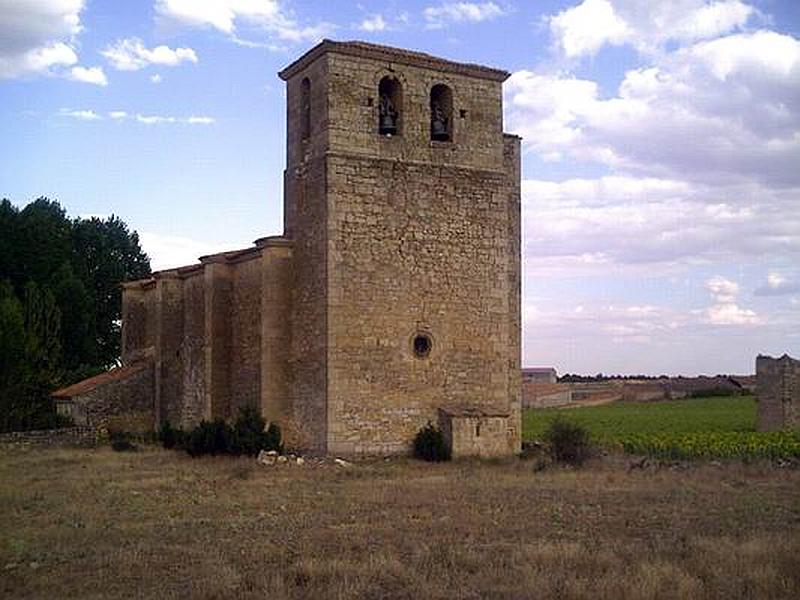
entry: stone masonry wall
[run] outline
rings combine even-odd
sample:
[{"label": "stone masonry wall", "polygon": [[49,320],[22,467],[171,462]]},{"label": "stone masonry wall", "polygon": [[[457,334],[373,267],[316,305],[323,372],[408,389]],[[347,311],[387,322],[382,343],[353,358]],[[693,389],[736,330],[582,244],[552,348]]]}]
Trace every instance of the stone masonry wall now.
[{"label": "stone masonry wall", "polygon": [[767,356],[758,356],[756,360],[758,431],[771,431],[800,428],[800,361],[785,355],[777,359]]},{"label": "stone masonry wall", "polygon": [[291,392],[291,373],[288,360],[291,349],[292,286],[293,272],[292,245],[286,240],[269,242],[265,240],[262,245],[261,330],[261,406],[262,414],[266,420],[278,422],[287,435],[291,435],[290,426],[292,415]]},{"label": "stone masonry wall", "polygon": [[182,380],[182,396],[180,420],[172,425],[188,430],[192,428],[208,415],[205,406],[205,291],[203,272],[199,271],[184,279],[183,285],[184,301],[184,315],[183,336],[180,349],[183,367]]},{"label": "stone masonry wall", "polygon": [[508,281],[509,341],[508,354],[509,442],[513,453],[521,452],[522,434],[521,428],[522,418],[521,356],[521,151],[521,139],[516,136],[504,135],[503,160],[506,182],[508,254],[507,273]]},{"label": "stone masonry wall", "polygon": [[[434,421],[441,406],[469,404],[508,409],[510,346],[508,217],[505,174],[361,157],[329,157],[329,192],[334,210],[330,224],[329,322],[329,449],[341,453],[392,452],[407,450],[415,432],[429,420]],[[434,346],[426,359],[414,356],[411,341],[418,330],[430,334]]]},{"label": "stone masonry wall", "polygon": [[239,261],[232,265],[233,275],[232,301],[230,306],[231,316],[231,356],[230,363],[231,371],[230,382],[231,398],[230,417],[235,418],[241,408],[246,406],[259,407],[260,402],[261,352],[261,303],[262,281],[261,261],[259,256],[255,259]]}]

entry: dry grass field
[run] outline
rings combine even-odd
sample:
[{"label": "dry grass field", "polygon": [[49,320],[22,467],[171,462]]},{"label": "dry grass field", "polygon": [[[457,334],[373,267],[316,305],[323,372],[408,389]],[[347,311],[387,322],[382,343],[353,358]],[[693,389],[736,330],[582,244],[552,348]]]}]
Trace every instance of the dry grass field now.
[{"label": "dry grass field", "polygon": [[102,450],[58,449],[0,453],[0,597],[9,598],[593,598],[800,598],[800,471],[761,464],[690,465],[677,469],[666,466],[629,470],[627,458],[605,458],[578,471],[553,467],[536,472],[533,461],[427,464],[406,460],[362,462],[348,468],[329,464],[258,466],[253,460],[224,458],[192,459],[182,454],[148,447],[134,454]]}]

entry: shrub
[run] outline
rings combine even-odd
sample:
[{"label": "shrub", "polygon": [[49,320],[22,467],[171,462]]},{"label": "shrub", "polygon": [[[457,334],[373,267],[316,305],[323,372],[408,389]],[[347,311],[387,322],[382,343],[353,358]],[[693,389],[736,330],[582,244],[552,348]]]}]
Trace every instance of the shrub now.
[{"label": "shrub", "polygon": [[444,436],[441,430],[429,422],[415,436],[413,444],[413,449],[414,457],[423,460],[435,462],[450,460],[450,450],[447,444]]},{"label": "shrub", "polygon": [[185,433],[179,430],[174,430],[168,422],[161,425],[160,438],[164,447],[174,447],[183,448],[193,457],[209,454],[213,455],[222,454],[255,456],[262,450],[274,450],[282,453],[281,432],[277,424],[273,423],[264,431],[265,422],[256,408],[246,407],[241,409],[233,426],[228,425],[221,418],[211,422],[203,421],[194,429]]},{"label": "shrub", "polygon": [[282,434],[279,426],[273,422],[269,426],[264,434],[264,444],[261,449],[268,451],[273,450],[282,454],[283,452]]},{"label": "shrub", "polygon": [[158,434],[158,438],[164,448],[171,449],[178,445],[178,433],[170,424],[169,420],[165,420],[161,425]]},{"label": "shrub", "polygon": [[277,450],[279,448],[266,448],[267,444],[267,435],[264,430],[266,423],[259,411],[255,408],[246,406],[241,409],[233,428],[233,437],[231,451],[235,454],[241,454],[253,456],[263,449],[273,449]]},{"label": "shrub", "polygon": [[227,453],[232,447],[231,441],[233,436],[231,428],[221,419],[216,419],[213,421],[203,421],[193,430],[188,434],[186,442],[186,449],[189,454],[194,457],[209,454],[214,455]]},{"label": "shrub", "polygon": [[580,466],[593,455],[594,449],[588,430],[580,425],[558,417],[550,425],[545,434],[545,439],[549,443],[552,456],[555,461],[562,462],[575,466]]},{"label": "shrub", "polygon": [[109,433],[109,438],[112,449],[117,452],[136,451],[137,447],[131,442],[127,433],[119,430],[111,430]]}]

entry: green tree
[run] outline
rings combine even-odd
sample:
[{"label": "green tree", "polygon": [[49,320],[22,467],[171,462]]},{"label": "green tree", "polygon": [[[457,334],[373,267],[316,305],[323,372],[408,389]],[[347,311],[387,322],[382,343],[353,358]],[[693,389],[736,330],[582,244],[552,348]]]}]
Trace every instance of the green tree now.
[{"label": "green tree", "polygon": [[138,236],[118,217],[82,219],[69,219],[59,203],[45,198],[38,198],[20,210],[5,198],[0,203],[0,325],[0,420],[4,428],[12,422],[18,427],[38,426],[52,417],[48,394],[55,387],[68,384],[108,368],[119,360],[121,325],[121,286],[123,281],[147,277],[150,273],[149,259],[141,248]]},{"label": "green tree", "polygon": [[107,367],[117,361],[120,353],[121,321],[121,282],[144,278],[151,273],[147,255],[142,251],[137,233],[131,231],[121,219],[113,215],[105,220],[95,218],[76,220],[73,225],[73,242],[74,264],[94,301],[96,352],[100,364]]},{"label": "green tree", "polygon": [[61,342],[63,350],[63,363],[67,373],[67,379],[72,379],[69,374],[78,370],[85,370],[85,366],[98,365],[97,344],[95,328],[94,303],[84,284],[74,273],[69,262],[64,262],[51,279],[50,288],[61,313]]}]

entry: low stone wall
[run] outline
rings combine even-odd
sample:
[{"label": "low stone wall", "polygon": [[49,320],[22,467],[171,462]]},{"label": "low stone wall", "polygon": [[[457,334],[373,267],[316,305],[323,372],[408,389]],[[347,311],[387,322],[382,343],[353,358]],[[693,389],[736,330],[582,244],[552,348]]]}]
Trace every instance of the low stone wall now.
[{"label": "low stone wall", "polygon": [[22,447],[35,446],[39,447],[56,446],[68,446],[72,445],[83,446],[95,446],[98,442],[98,431],[95,427],[83,426],[77,426],[57,429],[43,430],[19,431],[0,434],[0,447]]},{"label": "low stone wall", "polygon": [[524,409],[537,408],[550,408],[569,405],[573,400],[572,393],[569,384],[524,382],[522,388],[522,405]]},{"label": "low stone wall", "polygon": [[785,355],[776,359],[768,356],[758,356],[756,360],[757,418],[757,427],[759,431],[774,431],[778,430],[800,428],[800,361]]}]

